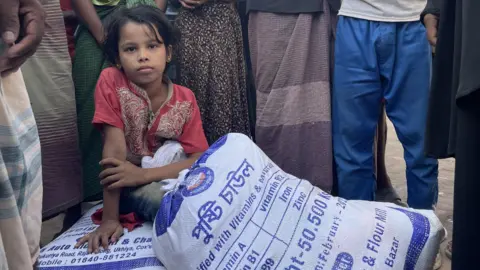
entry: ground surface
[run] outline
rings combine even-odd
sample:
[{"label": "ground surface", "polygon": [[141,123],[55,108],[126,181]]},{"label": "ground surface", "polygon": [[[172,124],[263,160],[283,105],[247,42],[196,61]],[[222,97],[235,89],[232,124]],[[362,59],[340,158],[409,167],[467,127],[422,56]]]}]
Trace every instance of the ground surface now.
[{"label": "ground surface", "polygon": [[[454,159],[449,159],[440,161],[440,166],[439,183],[440,187],[439,200],[437,208],[437,213],[440,219],[448,231],[448,237],[449,241],[451,238],[453,206],[453,189],[454,167]],[[388,125],[389,129],[387,147],[386,161],[389,174],[395,187],[404,200],[406,200],[406,195],[405,164],[403,158],[403,149],[397,138],[392,124],[389,121]],[[42,244],[44,245],[51,241],[54,235],[61,229],[62,225],[63,215],[57,217],[43,223],[42,232]],[[444,248],[447,242],[446,240],[442,245],[443,265],[441,270],[450,270],[451,268],[450,260],[444,256]]]}]

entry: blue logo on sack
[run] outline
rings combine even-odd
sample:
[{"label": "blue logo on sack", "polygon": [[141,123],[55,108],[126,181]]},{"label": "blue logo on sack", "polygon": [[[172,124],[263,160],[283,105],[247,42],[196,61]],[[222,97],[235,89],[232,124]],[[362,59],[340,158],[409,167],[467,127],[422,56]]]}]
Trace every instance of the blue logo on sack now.
[{"label": "blue logo on sack", "polygon": [[212,184],[214,179],[214,174],[213,170],[207,167],[199,167],[188,173],[188,175],[185,180],[185,181],[182,185],[184,186],[182,190],[182,195],[186,197],[194,196],[199,194],[203,192],[209,188]]},{"label": "blue logo on sack", "polygon": [[180,209],[185,197],[195,196],[205,191],[212,185],[214,178],[214,174],[213,170],[207,167],[197,167],[188,173],[184,181],[176,191],[167,193],[163,198],[155,219],[155,231],[157,237],[163,235],[171,225]]},{"label": "blue logo on sack", "polygon": [[337,255],[333,268],[332,266],[332,270],[351,270],[353,266],[354,262],[353,255],[352,257],[349,253],[343,252]]}]

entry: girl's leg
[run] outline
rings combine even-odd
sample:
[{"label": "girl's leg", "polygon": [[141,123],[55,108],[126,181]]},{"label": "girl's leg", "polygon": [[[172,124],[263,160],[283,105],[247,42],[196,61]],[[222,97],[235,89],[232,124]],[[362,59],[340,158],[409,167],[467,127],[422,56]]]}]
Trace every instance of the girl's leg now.
[{"label": "girl's leg", "polygon": [[162,200],[167,191],[166,186],[171,183],[168,179],[160,182],[154,182],[147,185],[135,188],[123,189],[120,201],[120,214],[125,214],[133,212],[137,214],[143,221],[153,222],[158,211]]}]

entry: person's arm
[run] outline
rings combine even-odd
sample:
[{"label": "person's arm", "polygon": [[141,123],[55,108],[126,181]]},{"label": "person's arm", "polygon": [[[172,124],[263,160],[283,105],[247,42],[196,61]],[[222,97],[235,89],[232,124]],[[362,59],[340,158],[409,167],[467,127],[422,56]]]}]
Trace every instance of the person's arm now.
[{"label": "person's arm", "polygon": [[86,25],[92,35],[96,40],[99,44],[103,43],[104,37],[104,31],[102,23],[100,19],[97,14],[93,4],[90,0],[72,0],[72,5],[75,12],[82,23]]},{"label": "person's arm", "polygon": [[[75,247],[78,247],[88,242],[88,253],[98,253],[101,245],[105,249],[107,249],[110,242],[116,242],[123,233],[123,228],[119,221],[119,209],[120,189],[110,190],[104,186],[103,193],[103,206],[102,221],[99,227],[92,232],[80,239],[77,243]],[[104,141],[103,156],[112,158],[114,157],[124,161],[126,157],[126,146],[123,131],[119,128],[106,124],[103,125]]]},{"label": "person's arm", "polygon": [[427,36],[428,40],[431,45],[431,46],[435,47],[437,42],[438,24],[438,22],[440,14],[440,9],[437,7],[438,3],[434,3],[434,1],[432,0],[428,0],[427,5],[423,13],[422,12],[421,20],[424,25],[425,25],[427,32]]},{"label": "person's arm", "polygon": [[167,5],[167,0],[155,0],[155,2],[158,8],[162,10],[164,12],[166,11]]},{"label": "person's arm", "polygon": [[[124,136],[124,132],[120,129],[116,127],[105,125],[104,130],[104,138],[103,159],[110,158],[114,158],[120,161],[124,162],[126,159],[126,153],[127,153],[125,137]],[[108,220],[119,220],[119,202],[121,189],[109,189],[105,186],[103,190],[104,209],[103,212],[102,222]],[[106,169],[113,166],[108,165],[103,169]]]},{"label": "person's arm", "polygon": [[[105,169],[100,176],[102,185],[109,190],[117,190],[126,187],[133,187],[147,185],[153,182],[158,182],[167,179],[177,178],[181,171],[190,168],[197,159],[201,156],[203,152],[197,152],[189,155],[188,159],[161,167],[148,169],[139,167],[127,161],[123,161],[113,157],[104,159],[100,162],[104,166],[108,165],[110,168]],[[107,219],[108,222],[111,219]],[[114,205],[112,207],[113,210]]]},{"label": "person's arm", "polygon": [[114,158],[104,159],[101,164],[107,164],[117,167],[105,170],[100,176],[102,185],[106,186],[110,189],[114,189],[124,187],[131,187],[141,185],[145,185],[153,182],[157,182],[166,179],[177,178],[180,172],[191,167],[194,163],[208,148],[208,144],[204,134],[199,109],[192,92],[191,100],[193,109],[189,120],[185,124],[181,135],[177,140],[182,146],[188,158],[185,160],[157,168],[140,168],[128,162],[123,162]]},{"label": "person's arm", "polygon": [[152,182],[172,178],[177,178],[179,173],[183,170],[190,168],[197,159],[202,155],[204,151],[208,149],[208,144],[203,129],[199,107],[192,92],[191,103],[192,101],[192,113],[189,120],[184,125],[182,134],[178,139],[184,150],[189,156],[186,160],[158,168],[147,169],[145,176],[145,181]]},{"label": "person's arm", "polygon": [[194,163],[194,162],[204,153],[200,152],[189,155],[188,159],[171,164],[159,168],[143,169],[147,171],[145,175],[146,184],[160,181],[166,179],[177,178],[180,172],[191,167]]},{"label": "person's arm", "polygon": [[[103,70],[98,80],[94,96],[95,104],[95,112],[92,123],[96,127],[103,132],[104,138],[103,157],[114,158],[124,161],[126,158],[127,148],[124,136],[124,127],[121,115],[121,108],[120,103],[116,94],[116,87],[115,82],[118,80],[120,72],[113,67]],[[119,221],[119,208],[120,190],[109,190],[104,187],[103,194],[103,208],[102,221],[99,227],[79,240],[76,245],[76,248],[88,242],[88,253],[98,253],[101,245],[106,250],[110,242],[116,242],[123,233],[123,228]],[[101,164],[106,168],[105,164]]]},{"label": "person's arm", "polygon": [[425,22],[425,16],[428,15],[433,15],[433,16],[438,18],[440,15],[440,10],[438,0],[427,0],[427,4],[424,10],[421,15],[421,20],[424,24]]}]

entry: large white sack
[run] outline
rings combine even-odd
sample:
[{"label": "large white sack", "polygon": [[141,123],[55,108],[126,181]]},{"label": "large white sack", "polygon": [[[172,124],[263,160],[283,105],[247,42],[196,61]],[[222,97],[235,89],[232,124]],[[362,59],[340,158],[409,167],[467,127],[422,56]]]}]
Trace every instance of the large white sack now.
[{"label": "large white sack", "polygon": [[87,254],[87,245],[77,248],[74,247],[78,239],[98,227],[91,221],[91,215],[104,205],[98,205],[87,212],[74,226],[43,248],[41,250],[38,262],[38,270],[78,270],[82,269],[87,270],[128,270],[132,269],[145,270],[166,270],[155,256],[152,246],[152,223],[144,223],[141,227],[134,229],[131,233],[124,229],[124,234],[117,243],[110,246],[108,251],[102,250],[97,254]]},{"label": "large white sack", "polygon": [[400,208],[392,204],[358,201],[349,201],[334,197],[313,186],[307,181],[296,178],[283,172],[246,136],[238,134],[230,134],[219,141],[208,150],[175,189],[165,196],[154,224],[153,246],[156,254],[168,270],[207,269],[245,270],[252,269],[344,269],[407,269],[431,269],[443,234],[443,227],[432,211],[418,211]]}]

